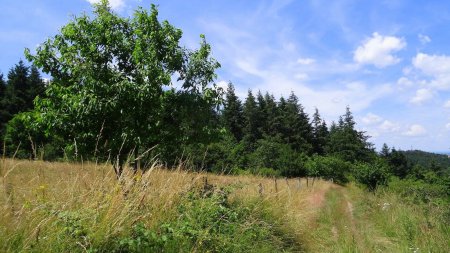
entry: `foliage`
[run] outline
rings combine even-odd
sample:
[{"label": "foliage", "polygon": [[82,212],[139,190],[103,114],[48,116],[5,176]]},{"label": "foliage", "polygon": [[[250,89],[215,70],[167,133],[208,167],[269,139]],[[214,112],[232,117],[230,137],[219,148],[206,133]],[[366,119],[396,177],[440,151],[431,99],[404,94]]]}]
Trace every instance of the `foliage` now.
[{"label": "foliage", "polygon": [[435,172],[440,171],[445,172],[446,170],[448,175],[450,172],[450,159],[447,155],[430,153],[418,150],[410,150],[408,151],[397,151],[404,155],[406,159],[410,164],[419,165],[423,167],[430,167],[434,164],[434,168]]},{"label": "foliage", "polygon": [[371,191],[376,190],[378,186],[382,185],[386,185],[388,181],[390,175],[388,166],[384,160],[379,158],[371,163],[359,163],[354,166],[353,174],[356,179],[356,181],[362,184],[367,187]]},{"label": "foliage", "polygon": [[244,121],[243,108],[241,102],[235,93],[234,86],[230,83],[229,83],[226,94],[226,97],[222,114],[223,119],[223,123],[226,128],[234,137],[238,141],[242,140],[243,136],[243,129]]},{"label": "foliage", "polygon": [[300,176],[304,176],[306,173],[304,168],[303,161],[307,159],[300,153],[296,153],[289,145],[277,140],[273,138],[267,138],[263,139],[260,139],[257,144],[257,148],[254,152],[249,155],[250,167],[254,170],[256,174],[260,174],[259,170],[263,168],[266,170],[269,168],[279,172],[281,175],[291,177]]},{"label": "foliage", "polygon": [[[166,145],[160,150],[170,152],[166,149],[170,145],[177,147],[194,139],[201,142],[215,131],[204,121],[209,121],[208,115],[219,102],[220,91],[213,82],[216,68],[220,66],[218,62],[210,57],[211,49],[202,35],[199,49],[195,51],[187,50],[179,45],[182,34],[181,30],[174,27],[166,21],[159,22],[157,8],[153,5],[150,12],[141,8],[135,11],[132,19],[121,17],[111,11],[106,0],[96,5],[92,16],[84,15],[76,17],[62,28],[61,32],[39,46],[34,55],[26,50],[27,58],[52,76],[54,81],[46,89],[46,98],[36,100],[36,110],[42,114],[46,136],[57,134],[67,140],[76,140],[79,152],[88,158],[100,150],[106,157],[110,154],[118,159],[121,165],[126,155],[134,151],[136,155],[143,148],[153,147],[157,144]],[[175,89],[171,78],[178,74],[179,89]],[[167,127],[173,123],[178,124],[177,132],[171,132]],[[192,117],[199,109],[202,117]]]},{"label": "foliage", "polygon": [[315,155],[309,158],[306,164],[307,171],[309,176],[314,177],[321,177],[328,180],[332,180],[339,184],[344,184],[348,182],[348,177],[351,172],[352,168],[352,164],[341,159],[337,157],[331,156],[321,156]]},{"label": "foliage", "polygon": [[[214,193],[207,197],[202,196],[195,192],[190,192],[189,201],[183,202],[178,208],[177,220],[168,221],[163,224],[156,230],[149,229],[140,224],[135,226],[131,236],[120,240],[118,252],[141,252],[145,251],[168,252],[190,252],[194,249],[201,252],[254,252],[276,250],[276,245],[271,245],[267,243],[273,232],[268,224],[259,222],[253,218],[249,209],[231,205],[227,200],[227,192],[222,190]],[[248,225],[251,220],[255,223],[249,227]]]},{"label": "foliage", "polygon": [[433,172],[429,172],[426,180],[419,180],[411,178],[400,180],[397,178],[392,178],[389,182],[389,189],[397,193],[401,197],[410,201],[417,204],[426,203],[450,203],[450,180],[447,178],[438,178]]},{"label": "foliage", "polygon": [[[8,79],[5,83],[3,79],[3,75],[0,74],[0,138],[4,139],[7,127],[6,125],[16,114],[28,111],[33,108],[33,102],[36,97],[42,95],[45,87],[43,81],[37,68],[34,66],[29,67],[24,64],[23,61],[18,61],[20,62],[11,68],[8,74]],[[19,147],[15,145],[12,149],[7,148],[6,153],[11,154]],[[27,153],[27,149],[23,150],[19,149],[18,152],[23,153]],[[18,144],[21,140],[13,140]],[[0,149],[3,150],[3,145]]]},{"label": "foliage", "polygon": [[344,160],[352,162],[361,161],[369,162],[375,155],[374,150],[373,152],[372,144],[367,141],[369,137],[364,134],[366,133],[355,130],[355,125],[356,125],[349,107],[346,108],[346,113],[340,117],[338,124],[332,125],[330,129],[329,140],[327,147],[327,153],[337,156]]}]

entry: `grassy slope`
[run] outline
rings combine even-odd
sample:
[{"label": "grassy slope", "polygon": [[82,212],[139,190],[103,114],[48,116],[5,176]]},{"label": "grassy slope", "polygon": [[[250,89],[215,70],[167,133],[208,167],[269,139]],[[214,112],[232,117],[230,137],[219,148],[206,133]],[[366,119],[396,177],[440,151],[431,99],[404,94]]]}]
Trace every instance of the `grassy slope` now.
[{"label": "grassy slope", "polygon": [[353,185],[346,187],[335,187],[333,191],[327,192],[326,203],[320,212],[316,230],[312,233],[312,237],[315,242],[310,250],[314,252],[447,252],[450,247],[450,229],[448,224],[443,223],[445,216],[444,206],[421,206],[405,202],[395,194],[381,190],[373,194],[365,192]]},{"label": "grassy slope", "polygon": [[[120,183],[116,181],[109,165],[54,163],[3,160],[0,169],[0,209],[0,251],[12,252],[29,251],[39,252],[86,251],[108,252],[112,250],[126,252],[138,251],[144,248],[148,251],[183,252],[213,251],[218,252],[299,252],[412,252],[418,248],[423,252],[443,252],[450,247],[448,226],[443,225],[439,219],[442,212],[438,207],[423,208],[404,203],[393,194],[380,192],[375,195],[367,194],[355,186],[343,187],[322,181],[316,181],[313,186],[306,187],[306,179],[276,180],[252,176],[221,176],[188,172],[180,169],[173,171],[163,170],[157,165],[143,175],[125,175]],[[383,203],[390,203],[390,207],[383,209]]]},{"label": "grassy slope", "polygon": [[[291,180],[276,180],[251,176],[221,176],[198,173],[190,173],[180,169],[172,171],[165,170],[156,165],[144,175],[125,175],[121,181],[117,182],[110,165],[55,163],[8,160],[2,160],[0,170],[1,181],[0,188],[0,251],[32,251],[37,252],[90,251],[130,251],[142,245],[175,252],[179,250],[173,244],[174,240],[182,244],[183,251],[224,251],[235,252],[240,250],[260,252],[287,251],[301,251],[300,239],[307,229],[307,225],[315,212],[308,207],[308,196],[329,186],[327,182],[316,182],[314,187],[304,188],[305,181]],[[217,186],[208,190],[214,193],[206,198],[200,194],[211,185]],[[152,241],[145,241],[145,237],[153,237]],[[205,187],[205,177],[208,181]]]}]

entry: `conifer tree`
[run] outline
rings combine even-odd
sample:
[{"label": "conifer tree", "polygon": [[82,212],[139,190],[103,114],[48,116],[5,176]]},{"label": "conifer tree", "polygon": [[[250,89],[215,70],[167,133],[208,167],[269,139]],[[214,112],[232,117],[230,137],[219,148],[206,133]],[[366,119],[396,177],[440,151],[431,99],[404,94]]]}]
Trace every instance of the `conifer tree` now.
[{"label": "conifer tree", "polygon": [[325,121],[321,119],[321,117],[317,108],[316,108],[313,116],[312,123],[312,129],[313,141],[312,139],[313,151],[314,153],[320,155],[324,155],[325,151],[325,147],[327,142],[328,134],[328,129]]},{"label": "conifer tree", "polygon": [[256,98],[258,111],[258,129],[261,135],[263,135],[265,132],[266,127],[268,118],[267,111],[267,104],[265,100],[263,95],[262,95],[261,91],[258,91]]},{"label": "conifer tree", "polygon": [[263,131],[266,135],[274,137],[279,135],[277,134],[279,134],[277,130],[279,127],[279,122],[277,121],[277,117],[279,113],[279,112],[277,108],[277,104],[273,95],[269,95],[267,91],[264,97],[266,107],[265,110],[266,120],[264,125],[264,129]]},{"label": "conifer tree", "polygon": [[236,96],[234,87],[232,83],[229,83],[226,94],[226,98],[224,103],[223,114],[223,118],[226,129],[227,128],[237,141],[240,141],[243,137],[244,118],[243,113],[243,108],[240,99]]},{"label": "conifer tree", "polygon": [[329,141],[327,147],[327,153],[335,155],[347,161],[353,162],[358,160],[363,161],[367,161],[372,158],[374,152],[373,149],[372,144],[368,142],[368,136],[363,132],[358,131],[354,128],[356,124],[354,120],[351,112],[349,107],[346,108],[346,113],[340,117],[337,125],[334,124],[330,129],[330,134]]},{"label": "conifer tree", "polygon": [[309,153],[312,149],[311,141],[312,139],[312,131],[311,126],[309,123],[309,118],[302,105],[298,101],[297,96],[292,92],[287,101],[283,119],[283,135],[285,142],[291,145],[293,149],[299,152]]},{"label": "conifer tree", "polygon": [[388,158],[390,155],[391,154],[391,150],[390,149],[386,143],[384,143],[380,152],[380,156],[386,158]]},{"label": "conifer tree", "polygon": [[260,125],[258,112],[259,112],[257,104],[254,96],[251,90],[249,90],[248,93],[247,97],[244,104],[244,108],[243,112],[245,121],[244,132],[244,137],[246,141],[250,143],[254,143],[259,139],[261,138],[261,134],[260,132],[259,125]]},{"label": "conifer tree", "polygon": [[3,73],[0,73],[0,98],[1,100],[4,96],[4,95],[6,88],[6,84],[4,80]]},{"label": "conifer tree", "polygon": [[8,74],[8,79],[5,94],[5,108],[9,115],[5,123],[14,115],[21,111],[29,109],[27,101],[27,92],[29,72],[29,67],[25,66],[21,59],[18,64],[11,68]]},{"label": "conifer tree", "polygon": [[30,71],[28,78],[28,86],[25,95],[26,96],[26,100],[27,108],[32,109],[33,107],[33,102],[36,96],[39,96],[43,94],[45,90],[45,85],[37,67],[33,66],[31,66]]}]

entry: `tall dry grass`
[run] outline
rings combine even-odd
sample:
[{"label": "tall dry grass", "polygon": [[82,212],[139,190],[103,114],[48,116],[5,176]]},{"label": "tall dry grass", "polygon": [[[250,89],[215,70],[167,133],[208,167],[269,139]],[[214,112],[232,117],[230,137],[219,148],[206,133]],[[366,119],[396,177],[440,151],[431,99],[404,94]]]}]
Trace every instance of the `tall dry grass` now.
[{"label": "tall dry grass", "polygon": [[[301,243],[316,218],[317,210],[322,204],[325,192],[332,184],[318,180],[309,180],[307,188],[306,179],[274,179],[252,176],[230,176],[191,172],[180,166],[171,170],[166,169],[160,164],[156,163],[145,173],[133,174],[130,169],[126,170],[121,179],[117,180],[110,164],[45,162],[4,159],[0,165],[1,184],[0,189],[0,205],[1,209],[0,224],[0,241],[4,251],[27,251],[35,249],[49,252],[68,249],[60,245],[68,242],[62,240],[60,235],[68,232],[81,235],[76,243],[76,250],[86,250],[91,245],[109,241],[128,233],[134,224],[141,223],[148,227],[152,227],[178,214],[176,208],[186,193],[195,188],[201,189],[205,184],[219,187],[232,187],[233,190],[229,197],[232,202],[252,203],[253,213],[264,215],[270,213],[284,224],[283,228],[293,241]],[[68,223],[72,227],[65,227],[60,221]]]}]

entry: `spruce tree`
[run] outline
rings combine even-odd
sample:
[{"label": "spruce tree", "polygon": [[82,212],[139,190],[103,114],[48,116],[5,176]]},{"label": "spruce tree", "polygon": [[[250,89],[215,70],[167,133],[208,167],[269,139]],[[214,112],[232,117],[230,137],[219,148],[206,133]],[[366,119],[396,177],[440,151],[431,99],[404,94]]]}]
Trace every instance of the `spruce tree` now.
[{"label": "spruce tree", "polygon": [[223,118],[225,126],[228,130],[234,137],[238,141],[242,140],[243,136],[244,118],[243,113],[243,109],[242,104],[238,97],[236,96],[234,87],[232,83],[229,83],[226,94],[226,98],[224,103],[223,114]]},{"label": "spruce tree", "polygon": [[265,96],[264,97],[266,107],[265,108],[266,121],[264,123],[264,134],[274,137],[278,136],[279,134],[277,130],[279,127],[279,122],[277,121],[277,117],[279,113],[277,106],[277,104],[273,95],[268,95],[270,94],[266,92]]},{"label": "spruce tree", "polygon": [[3,73],[0,73],[0,99],[3,99],[6,88],[6,84],[4,80]]},{"label": "spruce tree", "polygon": [[21,111],[25,111],[30,108],[27,105],[27,91],[28,85],[29,67],[25,66],[21,59],[18,64],[11,68],[8,74],[8,79],[5,94],[5,108],[9,115],[5,123],[14,115]]},{"label": "spruce tree", "polygon": [[312,125],[312,129],[313,141],[312,139],[313,151],[314,153],[320,155],[324,155],[325,151],[325,147],[327,142],[328,135],[328,131],[327,126],[325,121],[321,119],[321,117],[317,108],[316,107],[313,117],[311,125]]},{"label": "spruce tree", "polygon": [[312,129],[309,123],[309,118],[302,105],[298,101],[297,96],[292,92],[287,101],[286,102],[286,108],[284,112],[283,129],[284,140],[296,151],[306,153],[310,153],[312,149],[311,140],[312,142]]},{"label": "spruce tree", "polygon": [[30,71],[30,73],[28,77],[28,86],[25,93],[27,108],[30,109],[34,107],[33,102],[36,96],[39,96],[43,94],[45,90],[45,85],[37,67],[33,66],[31,66]]},{"label": "spruce tree", "polygon": [[335,155],[347,161],[353,162],[356,161],[368,161],[373,158],[374,153],[373,146],[368,140],[369,137],[365,135],[365,132],[356,131],[355,127],[356,123],[355,122],[352,114],[349,107],[346,108],[346,113],[340,117],[337,125],[333,124],[330,130],[329,141],[327,147],[327,153]]},{"label": "spruce tree", "polygon": [[257,140],[261,138],[259,117],[258,112],[259,112],[257,104],[254,96],[251,90],[249,90],[248,93],[246,100],[245,100],[243,113],[245,121],[244,130],[244,138],[247,142],[251,143],[255,143]]},{"label": "spruce tree", "polygon": [[387,144],[385,143],[384,143],[380,152],[380,156],[384,158],[388,158],[390,156],[391,152],[391,151]]},{"label": "spruce tree", "polygon": [[267,104],[264,97],[261,92],[262,91],[258,91],[256,98],[258,111],[258,129],[261,135],[265,134],[265,130],[267,127],[267,121],[268,117],[267,112]]}]

